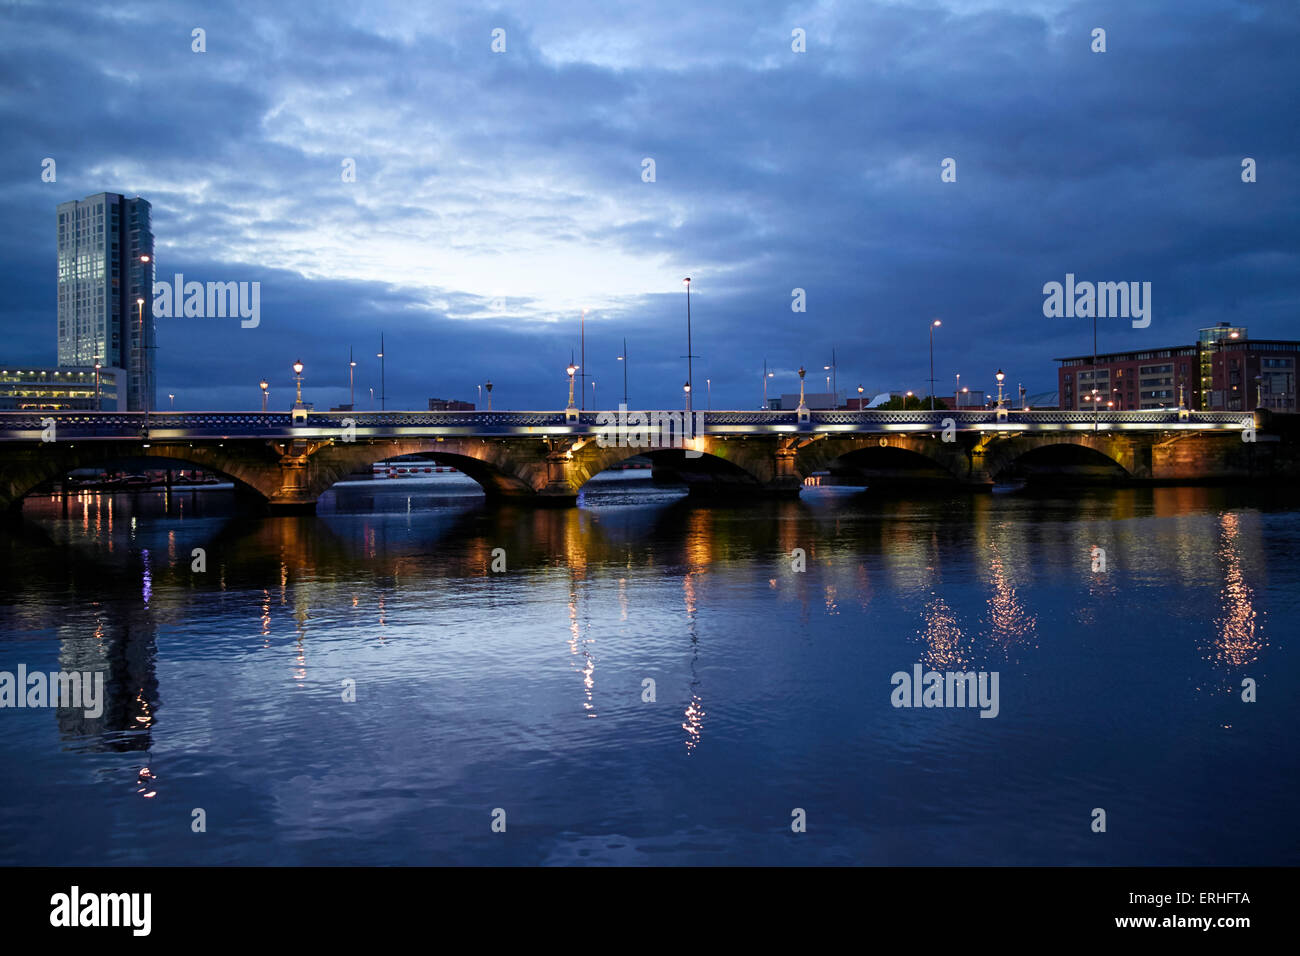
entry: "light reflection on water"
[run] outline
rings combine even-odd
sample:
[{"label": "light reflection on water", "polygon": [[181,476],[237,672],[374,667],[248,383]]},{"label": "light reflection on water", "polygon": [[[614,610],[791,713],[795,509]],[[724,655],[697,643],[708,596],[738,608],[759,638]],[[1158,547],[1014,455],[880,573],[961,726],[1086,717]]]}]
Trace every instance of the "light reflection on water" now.
[{"label": "light reflection on water", "polygon": [[[313,519],[234,516],[228,494],[213,490],[29,500],[26,523],[0,534],[4,625],[0,669],[103,670],[109,701],[97,719],[73,710],[0,710],[0,757],[8,780],[0,813],[2,863],[549,863],[1298,863],[1291,802],[1300,766],[1290,737],[1298,715],[1294,696],[1300,514],[1289,506],[1227,489],[1179,488],[906,500],[809,487],[798,501],[704,506],[630,475],[590,484],[577,510],[494,507],[456,481],[338,485]],[[890,708],[890,676],[918,661],[933,668],[1000,671],[1001,713]],[[1088,828],[1092,806],[1109,807],[1113,832],[1100,839]],[[188,828],[192,807],[206,808],[210,827],[201,845]],[[808,809],[808,833],[789,833],[791,808]],[[491,834],[489,813],[508,810],[508,837]],[[1240,701],[1245,677],[1259,682],[1260,703]],[[1107,571],[1091,571],[1093,547],[1107,550]],[[191,570],[192,548],[206,549],[207,571]],[[505,549],[507,571],[491,570],[495,548]],[[795,548],[807,552],[806,571],[791,570]]]}]

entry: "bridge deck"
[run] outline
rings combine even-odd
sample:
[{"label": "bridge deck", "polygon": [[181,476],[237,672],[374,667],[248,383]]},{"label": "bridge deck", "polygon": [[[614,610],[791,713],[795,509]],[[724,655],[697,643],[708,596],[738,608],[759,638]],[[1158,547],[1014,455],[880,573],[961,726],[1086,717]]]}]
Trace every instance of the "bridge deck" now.
[{"label": "bridge deck", "polygon": [[[0,441],[38,441],[51,421],[59,440],[157,440],[312,439],[339,438],[349,427],[356,438],[381,438],[527,436],[584,436],[619,427],[618,412],[585,411],[566,416],[565,411],[477,411],[309,412],[295,420],[292,413],[225,412],[163,412],[139,413],[101,412],[20,412],[0,412]],[[1240,430],[1254,421],[1251,412],[1182,412],[1174,409],[1108,412],[995,410],[957,411],[808,411],[804,422],[797,411],[698,411],[692,432],[719,435],[769,435],[785,433],[854,434],[955,431],[1207,431]],[[679,427],[685,412],[653,410],[628,413],[627,426],[637,428],[636,415],[652,427]]]}]

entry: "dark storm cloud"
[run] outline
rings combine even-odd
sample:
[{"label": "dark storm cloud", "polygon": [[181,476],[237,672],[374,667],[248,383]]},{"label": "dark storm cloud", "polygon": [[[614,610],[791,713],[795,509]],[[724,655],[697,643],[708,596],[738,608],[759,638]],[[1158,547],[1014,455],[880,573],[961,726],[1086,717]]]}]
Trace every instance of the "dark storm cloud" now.
[{"label": "dark storm cloud", "polygon": [[[358,405],[378,383],[378,335],[386,335],[388,406],[420,407],[429,396],[476,399],[475,384],[492,378],[497,407],[559,406],[580,306],[588,305],[587,364],[605,405],[621,394],[621,339],[629,338],[633,402],[665,406],[679,401],[686,348],[681,276],[691,274],[696,385],[712,377],[715,406],[757,404],[764,358],[782,372],[772,391],[794,391],[793,368],[806,363],[815,389],[835,345],[842,388],[927,388],[927,321],[944,319],[936,344],[937,382],[987,386],[999,366],[1034,392],[1055,386],[1054,356],[1090,350],[1091,322],[1042,317],[1042,285],[1072,271],[1084,279],[1152,281],[1155,319],[1147,330],[1103,320],[1102,349],[1189,343],[1199,327],[1222,320],[1248,325],[1253,337],[1293,336],[1297,287],[1295,95],[1300,16],[1290,3],[950,3],[747,5],[703,11],[686,2],[622,12],[605,4],[560,3],[410,10],[402,4],[237,4],[214,14],[198,3],[143,7],[30,4],[2,9],[0,124],[11,228],[0,239],[10,361],[54,360],[54,205],[103,190],[140,194],[152,201],[161,278],[262,281],[262,325],[247,330],[228,320],[159,319],[159,386],[186,407],[255,407],[262,374],[286,404],[293,358],[306,361],[309,396],[320,406],[346,401],[348,345],[358,353]],[[1259,161],[1259,183],[1240,183],[1241,157]],[[58,183],[39,182],[42,157],[58,160]],[[790,52],[792,28],[808,30],[808,53]],[[1089,52],[1091,29],[1106,28],[1108,52]],[[939,182],[942,158],[957,159],[957,183]],[[192,28],[206,29],[208,53],[190,52]],[[789,311],[794,287],[807,290],[808,313]],[[490,52],[492,28],[506,29],[507,53]],[[342,159],[356,159],[357,183],[340,182]],[[656,183],[641,182],[642,158],[656,160]]]}]

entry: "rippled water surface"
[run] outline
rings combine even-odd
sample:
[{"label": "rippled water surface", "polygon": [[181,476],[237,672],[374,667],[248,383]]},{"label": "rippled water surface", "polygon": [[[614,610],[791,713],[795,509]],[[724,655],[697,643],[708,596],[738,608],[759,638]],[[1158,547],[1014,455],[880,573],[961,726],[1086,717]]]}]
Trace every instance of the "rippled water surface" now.
[{"label": "rippled water surface", "polygon": [[[108,681],[103,715],[53,709],[0,709],[0,863],[295,864],[565,863],[1252,864],[1299,862],[1297,721],[1300,511],[1287,501],[1230,489],[1172,488],[905,499],[810,487],[797,502],[699,504],[629,473],[592,482],[576,510],[497,508],[457,479],[337,485],[313,518],[238,517],[229,492],[210,490],[31,499],[23,523],[0,531],[0,669],[102,671]],[[999,716],[984,720],[976,709],[891,707],[891,674],[924,668],[999,672]],[[1106,809],[1107,832],[1091,832],[1092,809]],[[1257,703],[1241,701],[1243,678],[1257,681]],[[806,812],[807,833],[790,832],[794,808]],[[505,810],[506,833],[491,832],[493,809]],[[206,833],[191,831],[194,809],[206,812]],[[1094,546],[1105,550],[1106,571],[1092,571]],[[192,571],[194,548],[205,550],[206,571]]]}]

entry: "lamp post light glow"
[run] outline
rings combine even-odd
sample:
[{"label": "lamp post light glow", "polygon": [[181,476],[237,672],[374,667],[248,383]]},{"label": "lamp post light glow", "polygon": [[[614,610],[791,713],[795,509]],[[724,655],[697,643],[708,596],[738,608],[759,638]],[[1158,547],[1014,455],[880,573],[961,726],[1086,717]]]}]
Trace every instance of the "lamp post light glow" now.
[{"label": "lamp post light glow", "polygon": [[998,394],[997,407],[1000,409],[1003,405],[1003,384],[1005,377],[1005,373],[1000,369],[996,372],[995,376],[998,386]]},{"label": "lamp post light glow", "polygon": [[269,383],[264,377],[259,383],[259,387],[261,391],[262,399],[262,411],[264,415],[267,411],[267,407]]},{"label": "lamp post light glow", "polygon": [[100,356],[95,356],[94,360],[95,378],[95,411],[100,410],[100,370],[102,366],[100,360]]},{"label": "lamp post light glow", "polygon": [[570,411],[575,409],[574,394],[574,377],[578,367],[571,362],[566,371],[568,378],[568,403],[567,407]]},{"label": "lamp post light glow", "polygon": [[174,400],[175,396],[174,393],[169,393],[168,397],[170,402],[170,410],[174,411]]},{"label": "lamp post light glow", "polygon": [[800,382],[800,398],[798,407],[802,410],[806,408],[805,401],[805,377],[806,371],[802,364],[798,370]]},{"label": "lamp post light glow", "polygon": [[685,406],[688,413],[691,411],[691,385],[689,381],[683,385],[685,401]]},{"label": "lamp post light glow", "polygon": [[857,387],[857,391],[859,396],[859,411],[863,410],[864,392],[864,388],[861,384]]},{"label": "lamp post light glow", "polygon": [[298,360],[293,363],[292,368],[295,374],[297,390],[296,406],[301,407],[303,403],[301,391],[302,377],[302,373],[305,367],[301,360]]}]

